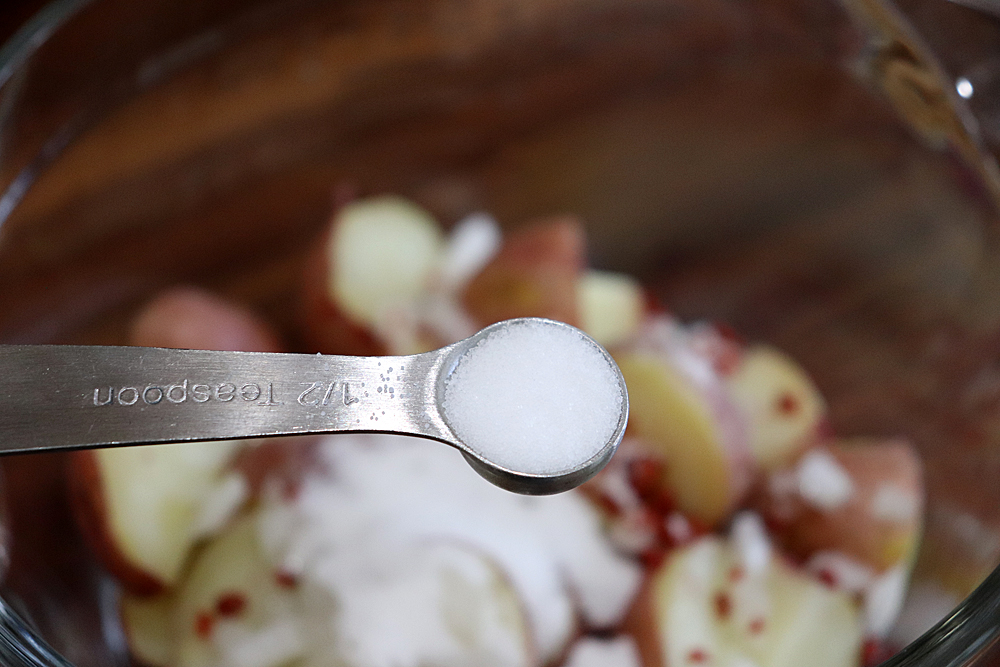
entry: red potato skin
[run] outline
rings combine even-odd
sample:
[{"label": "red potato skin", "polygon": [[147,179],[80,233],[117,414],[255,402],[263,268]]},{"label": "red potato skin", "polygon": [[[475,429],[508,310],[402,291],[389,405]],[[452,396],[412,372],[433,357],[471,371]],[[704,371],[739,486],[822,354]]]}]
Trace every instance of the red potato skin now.
[{"label": "red potato skin", "polygon": [[577,325],[579,320],[576,302],[577,283],[586,266],[586,239],[582,223],[574,216],[560,216],[534,222],[510,235],[495,258],[468,284],[462,296],[462,303],[477,324],[484,326],[503,320],[520,317],[544,317]]},{"label": "red potato skin", "polygon": [[663,657],[664,653],[660,635],[657,626],[658,622],[656,611],[654,588],[655,575],[659,569],[647,573],[624,621],[621,629],[624,634],[631,636],[635,643],[643,667],[665,667]]},{"label": "red potato skin", "polygon": [[[922,464],[914,448],[904,440],[883,440],[857,439],[832,443],[827,450],[851,476],[855,490],[853,496],[839,509],[823,512],[798,500],[790,510],[787,506],[778,512],[775,500],[765,494],[762,510],[783,546],[796,557],[804,559],[819,551],[838,551],[869,564],[881,572],[910,557],[921,532],[924,496]],[[881,484],[890,484],[914,495],[920,502],[913,520],[905,522],[886,521],[875,515],[872,509],[874,499]]]},{"label": "red potato skin", "polygon": [[[129,331],[129,342],[133,345],[195,349],[252,351],[281,351],[283,347],[278,336],[267,323],[248,310],[201,289],[192,287],[178,287],[167,290],[155,298],[138,314]],[[109,516],[99,458],[94,451],[82,450],[71,453],[67,460],[67,481],[75,518],[89,545],[104,565],[121,583],[126,590],[137,596],[153,595],[165,590],[165,583],[153,575],[132,564],[117,546],[117,540],[108,521]]]},{"label": "red potato skin", "polygon": [[327,288],[329,274],[331,270],[327,248],[333,232],[332,223],[321,236],[305,263],[302,275],[302,284],[299,307],[301,326],[305,343],[309,350],[329,354],[365,356],[388,354],[386,348],[369,328],[350,319],[333,300]]},{"label": "red potato skin", "polygon": [[152,596],[165,590],[165,583],[153,575],[133,565],[118,548],[108,521],[108,510],[103,492],[104,484],[96,453],[90,450],[78,450],[70,453],[68,459],[68,492],[74,516],[88,544],[97,557],[127,591],[138,596]]},{"label": "red potato skin", "polygon": [[207,291],[193,287],[176,287],[161,293],[138,314],[129,330],[129,343],[138,346],[194,349],[266,352],[282,351],[283,347],[278,336],[268,324],[244,307],[227,301]]},{"label": "red potato skin", "polygon": [[250,499],[259,499],[266,483],[275,483],[283,497],[294,500],[297,496],[306,472],[317,469],[324,470],[322,461],[318,455],[318,445],[323,441],[321,436],[305,435],[267,439],[255,446],[242,449],[231,463],[231,468],[241,473],[248,483]]}]

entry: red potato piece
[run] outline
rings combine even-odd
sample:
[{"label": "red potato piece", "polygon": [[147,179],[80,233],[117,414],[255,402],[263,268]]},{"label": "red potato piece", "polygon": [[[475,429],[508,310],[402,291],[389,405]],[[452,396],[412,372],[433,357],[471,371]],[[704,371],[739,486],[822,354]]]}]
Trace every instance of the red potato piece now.
[{"label": "red potato piece", "polygon": [[240,474],[225,472],[240,445],[236,440],[206,443],[191,443],[72,452],[69,462],[69,482],[72,501],[78,522],[93,550],[125,589],[137,595],[156,594],[174,585],[179,579],[192,548],[201,538],[215,530],[247,497],[247,485]]},{"label": "red potato piece", "polygon": [[770,667],[854,667],[859,661],[862,631],[859,612],[850,595],[829,588],[779,559],[771,556],[762,569],[751,575],[742,567],[739,552],[729,541],[709,535],[675,551],[648,579],[632,609],[625,630],[634,637],[645,667],[766,665]]},{"label": "red potato piece", "polygon": [[789,465],[803,451],[817,440],[826,411],[824,399],[805,371],[793,360],[781,352],[770,347],[756,346],[744,352],[727,382],[732,397],[747,417],[750,425],[750,444],[755,460],[764,470],[772,470]]},{"label": "red potato piece", "polygon": [[283,347],[278,336],[268,324],[249,310],[202,289],[191,287],[177,287],[164,292],[144,307],[133,322],[129,332],[129,344],[141,346],[194,349],[268,352],[281,351]]},{"label": "red potato piece", "polygon": [[[340,208],[307,264],[303,277],[302,308],[306,341],[313,349],[328,353],[361,355],[384,354],[391,346],[394,353],[407,354],[431,349],[433,345],[423,341],[418,324],[411,320],[413,308],[427,293],[444,251],[444,238],[440,226],[427,212],[408,200],[393,195],[352,201]],[[398,335],[402,332],[405,342],[384,340],[387,335]]]},{"label": "red potato piece", "polygon": [[623,343],[636,333],[646,314],[646,298],[641,286],[636,280],[626,275],[607,271],[588,270],[578,282],[577,297],[580,328],[602,345],[609,348]]},{"label": "red potato piece", "polygon": [[[259,543],[256,515],[248,514],[242,516],[217,538],[205,546],[193,561],[190,570],[173,595],[169,611],[169,663],[178,667],[206,667],[210,665],[231,664],[222,653],[218,635],[224,625],[236,625],[250,635],[281,623],[291,623],[295,587],[284,584],[263,553]],[[298,656],[299,648],[292,644],[284,647],[290,659]],[[156,632],[156,628],[142,628],[150,635]]]},{"label": "red potato piece", "polygon": [[327,247],[328,265],[327,286],[331,299],[341,307],[352,320],[364,324],[374,324],[391,308],[417,300],[426,292],[437,269],[444,246],[442,229],[431,215],[413,203],[400,197],[383,196],[353,202],[343,207],[336,215]]},{"label": "red potato piece", "polygon": [[[241,476],[226,471],[241,445],[235,441],[110,449],[74,452],[69,459],[68,475],[76,517],[92,548],[127,590],[139,595],[155,594],[175,584],[193,546],[212,528],[211,521],[223,521],[246,497],[246,485]],[[134,345],[199,349],[257,351],[280,351],[280,340],[267,324],[248,310],[198,288],[180,287],[163,292],[142,310],[131,327],[129,340]]]},{"label": "red potato piece", "polygon": [[327,287],[328,260],[326,246],[332,230],[328,230],[322,242],[317,244],[305,264],[302,279],[302,288],[300,297],[301,327],[307,349],[324,353],[363,356],[384,355],[388,353],[385,344],[379,341],[371,328],[352,321],[330,297]]},{"label": "red potato piece", "polygon": [[105,484],[96,452],[81,450],[70,454],[68,466],[68,485],[70,501],[77,522],[88,544],[97,557],[125,589],[138,595],[147,596],[156,594],[164,590],[164,582],[142,565],[134,562],[124,551],[109,518],[108,501],[103,490]]},{"label": "red potato piece", "polygon": [[[802,458],[794,471],[779,473],[785,481],[770,484],[763,510],[777,529],[777,536],[791,553],[804,558],[821,551],[835,551],[848,555],[881,571],[903,563],[907,568],[915,554],[922,530],[925,495],[920,459],[911,445],[903,440],[851,439],[810,451]],[[823,479],[835,480],[836,470],[837,465],[849,480],[842,501],[818,486]],[[832,458],[833,464],[825,474],[824,454]],[[817,486],[803,495],[803,484]],[[803,470],[808,464],[813,466],[814,472]],[[820,493],[813,501],[808,496]]]},{"label": "red potato piece", "polygon": [[520,317],[544,317],[577,325],[579,321],[577,298],[578,283],[586,267],[586,241],[582,223],[573,216],[561,216],[533,223],[511,234],[493,259],[466,287],[462,296],[462,303],[472,318],[482,327],[502,320]]},{"label": "red potato piece", "polygon": [[629,388],[630,428],[665,463],[662,484],[682,512],[710,526],[723,521],[737,505],[749,489],[752,473],[752,465],[745,424],[720,384],[707,373],[700,384],[672,362],[669,355],[653,351],[635,350],[619,353],[617,361]]},{"label": "red potato piece", "polygon": [[660,566],[648,573],[631,605],[621,628],[623,634],[633,639],[643,667],[665,667],[662,646],[657,624],[654,578],[655,574],[662,568],[662,561]]},{"label": "red potato piece", "polygon": [[[243,516],[195,557],[188,575],[172,595],[148,600],[126,596],[122,606],[123,623],[132,653],[140,660],[180,667],[205,667],[222,664],[284,665],[306,656],[345,665],[372,664],[371,653],[380,654],[379,644],[392,633],[416,643],[426,633],[432,641],[403,649],[446,649],[444,661],[450,664],[484,664],[526,667],[539,664],[521,600],[499,567],[477,551],[449,541],[426,542],[414,548],[405,565],[380,571],[380,576],[353,582],[365,592],[331,591],[329,579],[311,577],[308,572],[296,577],[276,571],[261,544],[260,516],[252,513]],[[347,623],[335,622],[335,615],[348,615]],[[371,597],[384,601],[384,606],[372,606]],[[361,629],[361,637],[350,634]],[[317,635],[318,626],[327,630]]]}]

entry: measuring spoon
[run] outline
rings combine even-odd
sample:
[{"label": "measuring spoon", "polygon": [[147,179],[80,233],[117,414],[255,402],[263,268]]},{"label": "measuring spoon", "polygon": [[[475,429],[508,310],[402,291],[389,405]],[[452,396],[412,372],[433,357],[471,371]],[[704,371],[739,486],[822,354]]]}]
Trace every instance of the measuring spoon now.
[{"label": "measuring spoon", "polygon": [[[556,493],[575,487],[599,471],[616,451],[625,429],[629,407],[624,379],[610,355],[592,339],[567,324],[539,318],[525,318],[497,323],[466,339],[431,352],[414,355],[377,357],[214,351],[104,346],[24,345],[0,346],[0,454],[51,450],[324,433],[367,432],[404,434],[437,440],[457,448],[478,473],[496,485],[514,492],[537,495]],[[598,374],[612,379],[611,404],[600,406],[613,416],[606,441],[582,450],[569,432],[565,442],[553,437],[538,447],[567,447],[566,464],[539,471],[530,453],[521,466],[516,454],[498,463],[494,445],[485,448],[460,439],[444,407],[449,383],[459,367],[472,368],[469,360],[514,331],[560,336],[559,350],[606,365]],[[528,367],[517,372],[515,386],[498,387],[503,393],[495,408],[532,411],[531,398],[560,392],[559,400],[532,416],[543,420],[569,407],[575,398],[556,374]],[[527,405],[507,404],[506,391],[526,397]],[[488,418],[495,407],[488,403],[475,408]]]}]

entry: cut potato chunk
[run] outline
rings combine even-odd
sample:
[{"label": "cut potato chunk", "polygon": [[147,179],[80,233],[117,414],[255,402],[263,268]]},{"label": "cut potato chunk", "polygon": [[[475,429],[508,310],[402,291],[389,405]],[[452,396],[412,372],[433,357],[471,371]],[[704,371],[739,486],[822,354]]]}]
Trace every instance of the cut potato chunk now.
[{"label": "cut potato chunk", "polygon": [[[134,657],[142,663],[175,667],[204,667],[222,664],[254,664],[263,667],[278,667],[301,654],[303,645],[292,621],[294,581],[278,576],[258,548],[256,524],[253,516],[244,516],[199,554],[184,581],[173,593],[147,598],[124,595],[121,605],[122,622]],[[252,661],[232,662],[240,658],[235,653],[248,650],[257,652]],[[270,646],[263,646],[261,640],[270,640]]]},{"label": "cut potato chunk", "polygon": [[140,595],[156,593],[177,583],[190,550],[197,541],[221,526],[246,497],[246,486],[239,475],[224,472],[240,446],[235,440],[221,442],[144,446],[74,452],[71,456],[69,475],[77,516],[92,546],[126,589]]},{"label": "cut potato chunk", "polygon": [[308,349],[328,354],[365,355],[383,355],[389,353],[385,345],[377,339],[375,332],[370,325],[353,321],[332,299],[327,287],[329,270],[327,247],[333,230],[326,230],[324,242],[317,245],[304,264],[299,308],[302,334]]},{"label": "cut potato chunk", "polygon": [[353,320],[364,325],[373,325],[394,309],[405,307],[424,293],[437,266],[444,246],[443,234],[437,222],[420,207],[400,197],[385,196],[350,203],[341,209],[336,217],[327,248],[328,270],[327,287],[330,298]]},{"label": "cut potato chunk", "polygon": [[575,325],[579,323],[577,303],[577,285],[585,267],[585,236],[581,222],[570,215],[533,223],[511,234],[504,242],[499,252],[465,288],[462,299],[465,308],[480,327],[503,320],[521,317],[543,317],[563,321]]},{"label": "cut potato chunk", "polygon": [[832,551],[843,553],[871,566],[879,573],[902,563],[907,567],[915,554],[922,531],[925,495],[920,459],[909,442],[897,439],[883,440],[860,438],[835,442],[828,447],[808,452],[793,471],[778,472],[769,487],[764,511],[772,518],[785,547],[804,559],[817,552]]},{"label": "cut potato chunk", "polygon": [[617,360],[629,390],[630,425],[639,436],[665,460],[665,481],[680,510],[710,525],[718,523],[727,516],[749,487],[751,462],[742,422],[720,386],[699,386],[664,355],[642,351],[620,353]]},{"label": "cut potato chunk", "polygon": [[140,664],[152,667],[167,667],[173,658],[173,640],[171,622],[171,613],[173,606],[173,597],[167,594],[150,597],[138,597],[126,594],[121,598],[120,609],[122,624],[131,653]]},{"label": "cut potato chunk", "polygon": [[323,353],[356,355],[415,354],[438,346],[421,332],[421,307],[448,252],[443,233],[434,218],[414,203],[398,196],[383,196],[350,202],[340,208],[304,268],[301,304],[304,333],[308,346]]},{"label": "cut potato chunk", "polygon": [[662,667],[680,667],[699,664],[728,667],[755,665],[762,667],[855,667],[859,662],[862,634],[859,612],[850,595],[831,589],[773,556],[756,572],[744,563],[736,547],[719,537],[705,537],[675,552],[652,577],[633,618],[648,617],[647,623],[632,625],[647,665]]},{"label": "cut potato chunk", "polygon": [[[225,471],[242,444],[235,441],[158,446],[130,447],[76,452],[71,456],[68,471],[75,510],[85,534],[110,571],[134,594],[153,594],[176,583],[191,548],[200,539],[220,528],[246,497],[247,489],[243,476]],[[216,350],[280,351],[280,341],[267,324],[248,310],[198,288],[180,287],[165,291],[146,305],[132,323],[128,340],[134,345]],[[168,395],[186,399],[190,389],[186,383],[162,389]]]},{"label": "cut potato chunk", "polygon": [[634,279],[624,274],[603,271],[591,270],[585,273],[579,281],[577,295],[580,328],[605,347],[612,347],[624,342],[637,331],[645,313],[645,299],[641,285]]},{"label": "cut potato chunk", "polygon": [[194,561],[189,573],[175,595],[171,618],[174,642],[172,663],[178,667],[207,667],[220,664],[238,664],[235,654],[262,643],[250,639],[269,638],[272,646],[262,648],[268,655],[259,654],[253,663],[266,667],[281,665],[302,654],[305,647],[294,622],[294,582],[282,578],[264,556],[259,545],[256,516],[246,514],[203,550]]},{"label": "cut potato chunk", "polygon": [[757,650],[753,651],[753,638],[747,638],[751,646],[750,651],[758,664],[776,667],[800,667],[805,664],[821,667],[845,667],[857,664],[861,650],[862,630],[856,605],[849,594],[832,589],[783,562],[776,560],[772,562],[771,579],[768,586],[772,608],[770,627],[766,624]]},{"label": "cut potato chunk", "polygon": [[770,470],[789,464],[804,449],[815,442],[821,421],[825,415],[825,403],[818,390],[803,369],[787,355],[769,347],[755,347],[746,351],[727,384],[734,400],[744,412],[750,424],[750,446],[755,459],[762,468]]}]

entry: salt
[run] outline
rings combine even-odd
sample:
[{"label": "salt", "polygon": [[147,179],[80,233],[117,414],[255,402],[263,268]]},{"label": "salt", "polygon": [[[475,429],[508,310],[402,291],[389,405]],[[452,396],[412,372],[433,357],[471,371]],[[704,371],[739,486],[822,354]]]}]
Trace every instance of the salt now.
[{"label": "salt", "polygon": [[771,546],[764,523],[760,516],[750,511],[743,511],[736,515],[732,523],[731,532],[732,540],[742,567],[748,574],[755,575],[764,573],[770,564],[771,556]]},{"label": "salt", "polygon": [[576,469],[600,453],[611,441],[618,427],[624,401],[617,370],[601,348],[576,329],[545,320],[521,320],[492,331],[464,354],[447,380],[442,407],[446,421],[458,437],[475,452],[494,464],[515,472],[549,475]]},{"label": "salt", "polygon": [[631,637],[622,636],[610,639],[600,639],[592,637],[582,637],[573,647],[565,663],[566,667],[638,667],[642,664],[635,641]]},{"label": "salt", "polygon": [[832,511],[841,507],[851,499],[854,493],[854,485],[849,473],[834,456],[823,450],[815,450],[806,454],[800,462],[797,470],[799,493],[806,502],[822,511]]}]

